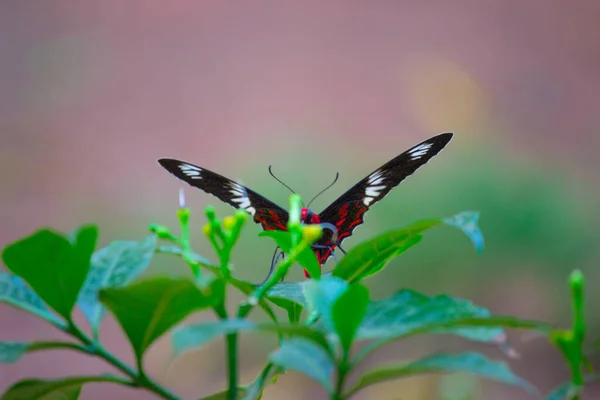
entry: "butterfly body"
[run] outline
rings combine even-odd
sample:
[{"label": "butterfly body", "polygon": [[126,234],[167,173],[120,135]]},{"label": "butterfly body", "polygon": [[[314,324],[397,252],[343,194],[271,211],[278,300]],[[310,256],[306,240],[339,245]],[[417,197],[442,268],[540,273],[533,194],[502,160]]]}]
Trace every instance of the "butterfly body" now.
[{"label": "butterfly body", "polygon": [[[321,224],[323,231],[322,237],[312,246],[320,265],[324,264],[345,239],[352,235],[355,228],[364,222],[364,215],[371,207],[383,198],[395,187],[442,150],[452,138],[453,133],[443,133],[414,146],[374,171],[351,188],[318,214],[307,208],[301,208],[301,222],[307,224]],[[264,230],[287,230],[288,215],[287,211],[256,192],[230,179],[203,168],[180,160],[164,158],[157,160],[167,171],[191,185],[213,195],[234,207],[244,209],[251,214],[255,222],[260,224]]]}]

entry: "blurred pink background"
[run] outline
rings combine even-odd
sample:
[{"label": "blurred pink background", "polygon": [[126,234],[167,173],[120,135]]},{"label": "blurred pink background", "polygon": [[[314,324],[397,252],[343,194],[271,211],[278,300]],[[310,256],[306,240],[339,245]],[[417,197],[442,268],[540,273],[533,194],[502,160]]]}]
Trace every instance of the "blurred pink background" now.
[{"label": "blurred pink background", "polygon": [[[35,1],[0,2],[0,176],[2,184],[0,244],[5,245],[45,225],[66,232],[87,221],[100,224],[102,246],[116,239],[143,238],[151,221],[176,227],[177,190],[181,185],[155,162],[160,157],[181,158],[238,180],[285,206],[289,192],[268,176],[267,165],[308,200],[340,172],[340,181],[314,204],[317,212],[372,170],[418,142],[445,130],[457,133],[449,148],[370,211],[366,222],[346,244],[346,249],[378,232],[421,218],[448,216],[464,210],[480,210],[487,249],[478,257],[463,236],[447,228],[436,231],[369,283],[372,297],[383,297],[404,286],[431,294],[445,293],[468,298],[497,312],[569,324],[567,277],[572,268],[581,268],[588,278],[590,337],[598,338],[599,263],[598,238],[600,118],[600,1],[380,1],[228,2],[206,1]],[[187,400],[204,396],[225,387],[222,341],[173,361],[167,336],[153,347],[145,360],[150,374]],[[114,372],[100,361],[65,352],[27,354],[17,365],[0,365],[0,392],[20,378]],[[522,334],[509,333],[522,359],[510,361],[512,368],[545,392],[568,378],[568,370],[553,347]],[[456,377],[427,376],[375,386],[359,394],[356,399],[463,399],[441,394]],[[249,224],[234,259],[239,275],[256,282],[263,280],[271,257],[272,243],[256,237],[259,227]],[[0,341],[60,338],[60,333],[18,310],[0,304]],[[369,360],[369,364],[418,357],[439,348],[475,348],[464,341],[424,338],[396,344]],[[315,382],[291,372],[265,391],[265,400],[325,398]],[[242,340],[242,381],[251,382],[276,342],[249,335]],[[203,206],[213,203],[221,215],[233,211],[202,192],[185,189],[196,218],[194,247],[202,254],[213,257],[200,232]],[[152,399],[152,394],[108,385],[86,385],[81,399],[125,398]],[[531,398],[516,388],[477,380],[474,398],[490,400]],[[101,336],[110,349],[131,361],[131,350],[115,321],[107,317]],[[147,273],[188,274],[181,262],[160,256]],[[600,397],[599,385],[589,387],[585,399]],[[500,353],[480,348],[501,359]],[[299,270],[290,279],[302,279]]]}]

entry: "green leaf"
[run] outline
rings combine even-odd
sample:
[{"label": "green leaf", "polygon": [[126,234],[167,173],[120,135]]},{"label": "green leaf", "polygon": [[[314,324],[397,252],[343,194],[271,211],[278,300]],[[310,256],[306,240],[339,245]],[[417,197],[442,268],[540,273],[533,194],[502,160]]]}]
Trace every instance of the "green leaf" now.
[{"label": "green leaf", "polygon": [[465,211],[448,218],[444,218],[443,222],[451,226],[459,229],[470,239],[478,253],[483,252],[484,242],[484,238],[482,233],[477,224],[480,216],[480,212],[469,211]]},{"label": "green leaf", "polygon": [[575,396],[580,394],[581,387],[579,387],[570,382],[566,382],[553,390],[552,392],[545,397],[545,400],[571,400]]},{"label": "green leaf", "polygon": [[306,326],[298,325],[290,325],[266,323],[255,323],[242,319],[228,319],[188,325],[183,326],[173,333],[172,341],[175,355],[178,355],[185,351],[195,348],[199,348],[207,344],[211,341],[219,337],[230,333],[245,332],[269,332],[285,334],[292,336],[302,337],[313,342],[328,352],[329,348],[327,341],[323,333]]},{"label": "green leaf", "polygon": [[297,338],[293,338],[286,341],[275,351],[269,357],[272,363],[286,369],[294,370],[298,372],[302,373],[320,383],[330,394],[334,391],[331,382],[331,377],[334,370],[334,365],[332,360],[326,351],[312,342],[305,339]]},{"label": "green leaf", "polygon": [[355,283],[350,285],[337,299],[333,304],[332,313],[332,318],[334,327],[344,351],[348,352],[354,339],[356,333],[365,314],[369,301],[369,293],[366,287],[359,283]]},{"label": "green leaf", "polygon": [[29,347],[30,343],[20,342],[0,342],[0,363],[14,363],[20,359],[27,351]]},{"label": "green leaf", "polygon": [[506,350],[507,346],[505,331],[500,327],[507,327],[531,329],[549,333],[551,329],[550,324],[533,321],[522,320],[513,317],[491,316],[487,309],[475,305],[469,301],[444,295],[429,297],[412,290],[402,290],[388,298],[371,302],[367,308],[365,316],[357,334],[357,340],[378,339],[362,349],[357,357],[360,359],[370,352],[394,340],[413,335],[427,333],[445,333],[454,334],[475,341],[497,344]]},{"label": "green leaf", "polygon": [[261,372],[257,378],[251,384],[246,387],[246,392],[245,397],[241,400],[256,400],[260,399],[264,390],[265,386],[273,381],[281,370],[280,368],[270,362]]},{"label": "green leaf", "polygon": [[388,262],[420,241],[421,237],[420,233],[440,224],[440,220],[426,220],[414,223],[404,228],[386,232],[361,243],[350,250],[333,269],[333,275],[350,282],[358,281],[374,274],[383,269]]},{"label": "green leaf", "polygon": [[83,226],[75,233],[73,242],[69,241],[66,237],[49,230],[41,230],[28,237],[10,245],[4,249],[3,258],[6,265],[12,272],[22,277],[40,297],[52,308],[65,319],[69,319],[79,292],[85,280],[90,267],[90,261],[97,239],[97,228],[93,226]]},{"label": "green leaf", "polygon": [[267,292],[267,296],[272,297],[284,298],[297,303],[303,306],[303,307],[307,307],[307,302],[304,293],[304,289],[305,283],[310,281],[303,281],[299,282],[281,282],[275,285]]},{"label": "green leaf", "polygon": [[287,311],[288,317],[289,322],[293,324],[299,322],[301,318],[303,309],[304,307],[300,304],[285,298],[270,296],[265,297],[271,302],[277,306]]},{"label": "green leaf", "polygon": [[421,233],[443,223],[459,229],[469,237],[479,252],[483,249],[483,236],[477,225],[479,213],[475,212],[462,212],[452,217],[441,219],[433,219],[418,221],[406,227],[383,233],[354,247],[336,266],[332,274],[350,282],[358,281],[368,277],[380,271],[394,258],[419,242],[422,238]]},{"label": "green leaf", "polygon": [[230,333],[235,333],[244,330],[251,330],[255,328],[255,324],[247,320],[241,319],[230,319],[226,320],[221,320],[188,325],[183,326],[174,331],[172,335],[172,343],[174,355],[177,356],[188,350],[201,348],[217,338]]},{"label": "green leaf", "polygon": [[96,334],[105,311],[98,299],[98,293],[101,288],[108,287],[121,287],[127,285],[142,273],[148,266],[154,253],[156,244],[156,236],[151,235],[139,242],[133,241],[114,241],[106,247],[94,253],[91,260],[91,268],[82,289],[79,294],[77,304]]},{"label": "green leaf", "polygon": [[447,354],[437,354],[412,362],[405,364],[389,366],[372,370],[364,374],[350,391],[347,397],[370,385],[386,381],[413,376],[418,374],[440,372],[449,373],[464,372],[516,386],[524,389],[532,394],[538,394],[536,388],[526,381],[514,374],[506,363],[489,359],[478,353],[464,353],[455,355]]},{"label": "green leaf", "polygon": [[[469,318],[486,318],[490,316],[490,311],[469,301],[444,295],[439,295],[430,297],[409,289],[404,289],[387,298],[371,302],[367,308],[366,314],[358,334],[359,339],[368,339],[400,335],[431,325],[446,325],[454,321]],[[434,332],[453,333],[476,341],[491,342],[504,335],[503,330],[496,328],[475,328],[452,327],[440,329],[435,327]]]},{"label": "green leaf", "polygon": [[[229,395],[228,391],[221,391],[223,392],[216,393],[200,399],[201,400],[229,400],[228,394]],[[237,390],[236,399],[240,399],[243,397],[241,396],[246,396],[247,390],[248,389],[242,388],[238,388]]]},{"label": "green leaf", "polygon": [[50,310],[40,297],[23,282],[22,279],[15,275],[0,270],[0,302],[4,302],[12,306],[22,309],[57,325],[63,324],[58,317]]},{"label": "green leaf", "polygon": [[[305,268],[313,279],[318,279],[321,275],[321,268],[315,254],[310,247],[307,247],[296,256],[296,261],[304,268]],[[272,238],[281,249],[287,254],[291,254],[292,250],[291,245],[292,241],[291,237],[291,233],[287,231],[272,230],[270,231],[261,231],[258,236]]]},{"label": "green leaf", "polygon": [[104,289],[100,290],[100,300],[116,317],[129,339],[139,363],[144,353],[153,342],[172,327],[194,311],[216,305],[223,301],[224,291],[224,284],[222,280],[214,280],[206,290],[202,291],[191,281],[186,279],[175,279],[164,277],[158,277],[138,282],[125,287]]},{"label": "green leaf", "polygon": [[87,376],[85,377],[72,377],[55,380],[28,379],[17,382],[6,391],[0,399],[1,400],[77,400],[82,387],[86,383],[99,382],[124,383],[122,378],[107,376]]},{"label": "green leaf", "polygon": [[312,280],[306,281],[304,288],[304,292],[311,318],[321,317],[327,331],[332,332],[336,332],[333,320],[333,306],[339,297],[347,290],[348,284],[343,280],[339,278],[330,276],[319,280]]}]

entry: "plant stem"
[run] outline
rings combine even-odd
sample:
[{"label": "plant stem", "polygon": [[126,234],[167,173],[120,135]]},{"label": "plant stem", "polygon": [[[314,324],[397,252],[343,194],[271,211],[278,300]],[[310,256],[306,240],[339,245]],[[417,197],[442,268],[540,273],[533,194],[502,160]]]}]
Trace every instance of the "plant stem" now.
[{"label": "plant stem", "polygon": [[[234,332],[235,333],[228,333],[225,338],[226,342],[227,363],[228,373],[228,383],[227,400],[237,400],[238,386],[238,381],[237,350],[238,334]],[[222,320],[228,319],[227,311],[224,306],[224,304],[220,304],[214,308],[216,315]]]},{"label": "plant stem", "polygon": [[346,376],[349,371],[351,367],[348,361],[349,360],[349,356],[348,352],[344,350],[341,359],[338,364],[337,373],[337,379],[336,383],[335,392],[331,396],[331,400],[344,400],[346,396],[343,393]]},{"label": "plant stem", "polygon": [[226,336],[227,357],[228,361],[228,377],[229,381],[228,392],[227,396],[228,400],[237,400],[238,385],[237,362],[237,347],[238,337],[237,333],[231,333]]},{"label": "plant stem", "polygon": [[106,350],[101,344],[91,339],[83,332],[70,320],[68,327],[63,330],[68,334],[80,340],[86,347],[81,349],[75,348],[76,349],[85,351],[86,353],[103,359],[126,375],[131,378],[131,385],[137,387],[141,387],[153,392],[164,399],[171,400],[179,400],[179,397],[169,391],[157,383],[151,380],[141,373],[137,371],[117,358],[111,353]]},{"label": "plant stem", "polygon": [[338,367],[337,379],[335,391],[330,398],[333,400],[344,400],[345,396],[343,394],[343,390],[346,376],[348,371],[346,363],[341,363]]}]

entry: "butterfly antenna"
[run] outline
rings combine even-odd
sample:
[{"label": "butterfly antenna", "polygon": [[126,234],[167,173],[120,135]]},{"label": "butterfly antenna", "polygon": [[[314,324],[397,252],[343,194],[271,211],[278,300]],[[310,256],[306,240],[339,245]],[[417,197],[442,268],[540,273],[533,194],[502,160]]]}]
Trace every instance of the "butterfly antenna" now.
[{"label": "butterfly antenna", "polygon": [[311,203],[319,196],[333,186],[337,181],[339,177],[339,172],[336,172],[336,175],[332,183],[322,190],[310,200],[307,206],[307,208],[309,208]]},{"label": "butterfly antenna", "polygon": [[273,166],[269,165],[268,170],[271,176],[284,186],[293,193],[296,194],[296,192],[289,186],[283,182],[283,181],[276,177],[272,171],[272,167]]}]

